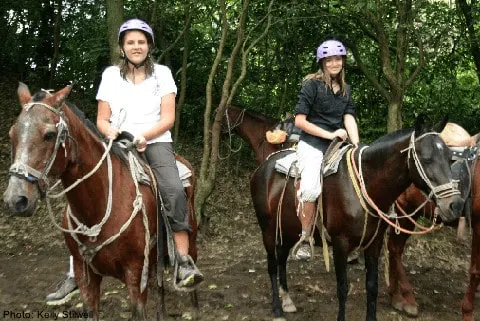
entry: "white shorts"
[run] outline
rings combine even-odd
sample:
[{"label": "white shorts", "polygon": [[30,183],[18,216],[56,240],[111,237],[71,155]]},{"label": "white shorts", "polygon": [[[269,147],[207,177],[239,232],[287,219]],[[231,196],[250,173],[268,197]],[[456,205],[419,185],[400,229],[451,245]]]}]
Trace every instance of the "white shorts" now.
[{"label": "white shorts", "polygon": [[322,191],[322,187],[320,182],[321,168],[324,155],[322,151],[300,140],[297,146],[297,155],[298,159],[297,164],[298,169],[301,175],[300,187],[297,193],[297,197],[301,203],[306,202],[314,202],[318,197]]}]

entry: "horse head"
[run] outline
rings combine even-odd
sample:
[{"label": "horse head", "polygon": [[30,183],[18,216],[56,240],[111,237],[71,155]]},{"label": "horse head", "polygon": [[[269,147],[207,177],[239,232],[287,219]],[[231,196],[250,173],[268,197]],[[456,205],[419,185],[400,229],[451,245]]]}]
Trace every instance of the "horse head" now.
[{"label": "horse head", "polygon": [[430,129],[426,124],[423,117],[419,116],[415,124],[415,128],[411,138],[410,146],[407,148],[408,152],[408,160],[409,172],[412,179],[413,183],[425,193],[431,195],[433,199],[437,204],[438,214],[444,222],[450,222],[458,218],[461,214],[463,207],[464,200],[462,199],[453,179],[450,165],[451,161],[451,152],[439,135],[447,123],[445,119]]},{"label": "horse head", "polygon": [[9,172],[10,176],[8,186],[3,196],[4,202],[8,205],[11,215],[18,216],[30,216],[35,213],[37,201],[45,196],[46,191],[50,184],[52,178],[58,178],[66,168],[72,156],[67,149],[68,127],[62,109],[64,102],[71,90],[71,85],[53,94],[46,91],[39,92],[32,96],[26,84],[20,83],[17,91],[21,107],[21,111],[15,122],[11,127],[9,133],[11,144],[12,163]]}]

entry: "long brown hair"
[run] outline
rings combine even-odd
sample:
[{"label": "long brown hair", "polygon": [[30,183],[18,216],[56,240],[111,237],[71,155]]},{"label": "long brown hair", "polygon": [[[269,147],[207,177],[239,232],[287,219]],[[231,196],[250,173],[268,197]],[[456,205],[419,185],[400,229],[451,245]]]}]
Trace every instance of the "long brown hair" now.
[{"label": "long brown hair", "polygon": [[304,81],[311,79],[316,79],[320,80],[324,83],[326,87],[333,91],[332,85],[332,81],[335,80],[339,83],[341,92],[344,97],[347,93],[347,88],[345,78],[345,66],[346,60],[345,56],[342,56],[343,65],[340,73],[336,77],[332,77],[323,65],[324,58],[319,61],[319,70],[314,73],[306,75],[303,80]]}]

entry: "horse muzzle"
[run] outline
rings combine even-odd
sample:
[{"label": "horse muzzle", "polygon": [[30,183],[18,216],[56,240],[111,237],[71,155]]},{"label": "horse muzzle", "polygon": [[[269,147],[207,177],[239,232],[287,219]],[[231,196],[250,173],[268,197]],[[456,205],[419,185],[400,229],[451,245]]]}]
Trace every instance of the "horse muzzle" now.
[{"label": "horse muzzle", "polygon": [[453,221],[459,218],[463,211],[465,200],[459,195],[455,195],[447,198],[441,198],[436,201],[438,213],[443,222],[448,223]]},{"label": "horse muzzle", "polygon": [[7,215],[14,216],[30,217],[36,212],[36,206],[39,196],[36,186],[31,186],[34,188],[28,188],[27,184],[30,184],[25,181],[12,176],[10,178],[8,186],[3,195],[3,199],[4,203],[8,206],[9,212]]}]

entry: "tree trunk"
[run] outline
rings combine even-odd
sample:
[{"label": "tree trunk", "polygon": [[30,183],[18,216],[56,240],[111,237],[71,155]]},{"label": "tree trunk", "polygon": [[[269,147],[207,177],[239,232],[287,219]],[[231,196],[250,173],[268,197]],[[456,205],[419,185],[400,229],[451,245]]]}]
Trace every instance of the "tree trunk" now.
[{"label": "tree trunk", "polygon": [[62,0],[56,0],[56,7],[57,11],[56,16],[54,30],[54,44],[53,42],[54,51],[51,62],[50,71],[50,75],[48,87],[53,89],[55,86],[55,79],[57,68],[58,61],[59,57],[60,37],[61,26],[62,18]]},{"label": "tree trunk", "polygon": [[183,51],[182,65],[180,85],[180,93],[175,113],[174,140],[175,142],[178,141],[180,122],[181,114],[181,110],[183,106],[185,99],[187,91],[187,85],[186,87],[187,79],[187,72],[189,52],[189,31],[191,26],[190,11],[187,14],[186,24],[183,35],[184,42]]},{"label": "tree trunk", "polygon": [[473,0],[469,6],[466,0],[456,0],[458,6],[465,20],[465,27],[467,30],[468,38],[468,43],[470,43],[470,50],[475,64],[477,77],[480,82],[480,45],[478,36],[475,29],[476,21],[474,13],[474,10],[479,10],[473,8],[474,4]]},{"label": "tree trunk", "polygon": [[[226,108],[231,102],[235,94],[238,87],[245,77],[247,57],[252,48],[262,39],[266,36],[271,25],[271,12],[273,4],[273,0],[269,1],[268,12],[261,23],[267,23],[259,36],[251,41],[248,47],[245,39],[246,21],[249,4],[249,0],[243,0],[242,4],[242,8],[236,28],[236,33],[237,39],[230,55],[226,61],[228,62],[220,100],[215,111],[214,121],[211,127],[212,95],[213,81],[219,65],[222,60],[224,47],[227,41],[228,24],[225,1],[220,0],[220,14],[222,23],[221,28],[222,33],[216,57],[212,66],[206,89],[206,107],[204,115],[204,148],[200,173],[198,177],[197,187],[195,200],[196,212],[199,222],[208,222],[208,217],[205,211],[205,207],[206,201],[211,194],[215,185],[216,173],[220,141],[221,124]],[[240,51],[242,55],[241,68],[241,72],[237,79],[233,82],[233,75],[237,57]]]},{"label": "tree trunk", "polygon": [[112,65],[118,62],[119,55],[118,32],[119,28],[123,21],[124,13],[124,0],[106,0],[106,8],[107,20],[108,34],[110,54],[110,62]]},{"label": "tree trunk", "polygon": [[403,95],[399,95],[395,97],[394,97],[389,101],[388,106],[387,130],[389,134],[390,133],[402,128],[403,123],[402,118],[402,105]]}]

